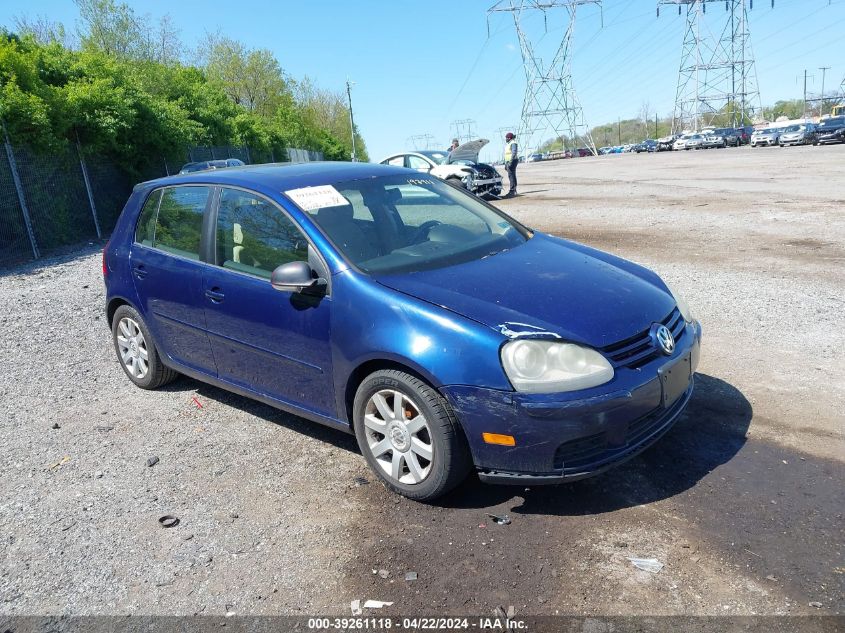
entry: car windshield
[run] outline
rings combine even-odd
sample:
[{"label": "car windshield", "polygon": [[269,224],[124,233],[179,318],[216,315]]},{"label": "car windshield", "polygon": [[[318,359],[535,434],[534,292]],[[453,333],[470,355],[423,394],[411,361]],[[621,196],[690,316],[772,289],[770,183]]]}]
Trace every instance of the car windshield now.
[{"label": "car windshield", "polygon": [[448,157],[448,154],[444,152],[434,151],[418,151],[418,153],[425,156],[437,164],[444,164]]},{"label": "car windshield", "polygon": [[523,244],[531,235],[530,231],[515,221],[470,195],[435,178],[410,174],[403,174],[339,182],[319,188],[314,187],[286,192],[316,223],[348,261],[364,272],[375,274],[413,272],[449,266],[490,256]]},{"label": "car windshield", "polygon": [[787,127],[784,131],[785,133],[796,132],[800,131],[804,127],[802,126],[794,125]]}]

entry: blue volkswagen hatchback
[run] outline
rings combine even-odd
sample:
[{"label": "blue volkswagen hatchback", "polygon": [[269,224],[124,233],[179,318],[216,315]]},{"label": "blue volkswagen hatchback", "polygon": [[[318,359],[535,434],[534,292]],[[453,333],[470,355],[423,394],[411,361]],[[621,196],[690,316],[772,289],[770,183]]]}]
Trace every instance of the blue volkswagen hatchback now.
[{"label": "blue volkswagen hatchback", "polygon": [[361,451],[374,472],[393,490],[412,499],[431,500],[453,488],[474,468],[483,481],[524,484],[556,483],[593,475],[636,454],[657,440],[678,418],[691,396],[702,331],[685,304],[651,271],[611,255],[529,229],[487,203],[425,174],[390,166],[344,163],[314,163],[294,166],[255,166],[176,176],[137,185],[103,254],[108,318],[118,359],[130,380],[140,388],[155,389],[181,373],[356,435]]}]

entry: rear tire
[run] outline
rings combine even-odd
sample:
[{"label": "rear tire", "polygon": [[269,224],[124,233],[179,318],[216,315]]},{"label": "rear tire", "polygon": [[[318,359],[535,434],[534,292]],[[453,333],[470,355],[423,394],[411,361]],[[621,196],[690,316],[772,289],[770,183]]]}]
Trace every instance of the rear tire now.
[{"label": "rear tire", "polygon": [[472,467],[471,457],[457,419],[448,402],[433,388],[415,376],[396,370],[379,370],[368,376],[359,386],[354,399],[353,414],[355,433],[361,451],[370,467],[389,489],[405,497],[419,501],[431,501],[441,496],[462,482]]},{"label": "rear tire", "polygon": [[178,377],[178,373],[163,364],[152,337],[143,319],[135,309],[128,305],[122,305],[115,311],[112,321],[112,331],[114,348],[122,368],[131,381],[139,388],[152,390],[171,382]]}]

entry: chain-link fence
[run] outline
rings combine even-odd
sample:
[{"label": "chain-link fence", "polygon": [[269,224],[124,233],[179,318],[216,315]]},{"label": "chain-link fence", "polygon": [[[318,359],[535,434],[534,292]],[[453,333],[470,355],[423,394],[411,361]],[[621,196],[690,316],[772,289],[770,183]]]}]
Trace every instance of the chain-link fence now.
[{"label": "chain-link fence", "polygon": [[248,164],[275,162],[305,162],[323,160],[322,153],[293,148],[286,149],[284,156],[278,156],[272,151],[258,152],[244,146],[208,146],[187,148],[184,156],[163,157],[153,161],[139,174],[133,174],[105,156],[86,152],[83,147],[70,145],[66,148],[48,153],[39,153],[25,147],[14,147],[7,141],[0,155],[0,266],[42,256],[64,246],[99,237],[105,237],[111,232],[135,183],[178,173],[184,163],[230,158],[237,158]]}]

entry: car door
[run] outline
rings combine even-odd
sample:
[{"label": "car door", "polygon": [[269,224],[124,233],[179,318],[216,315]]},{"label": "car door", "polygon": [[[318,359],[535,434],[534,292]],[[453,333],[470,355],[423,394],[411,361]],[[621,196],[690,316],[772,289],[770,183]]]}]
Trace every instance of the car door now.
[{"label": "car door", "polygon": [[216,371],[208,337],[205,331],[204,307],[200,292],[204,264],[201,260],[203,227],[211,207],[212,188],[205,186],[178,186],[157,189],[147,198],[136,228],[135,240],[130,257],[133,280],[139,301],[138,307],[143,314],[161,352],[178,363],[213,376]]},{"label": "car door", "polygon": [[329,277],[328,270],[300,229],[277,204],[258,194],[244,190],[224,187],[221,191],[215,214],[215,232],[214,265],[204,268],[202,284],[206,323],[219,378],[263,395],[333,417],[337,416],[331,373],[330,326],[331,297],[276,290],[270,284],[271,273],[279,265],[293,261],[310,261],[312,266],[323,267],[325,278]]}]

